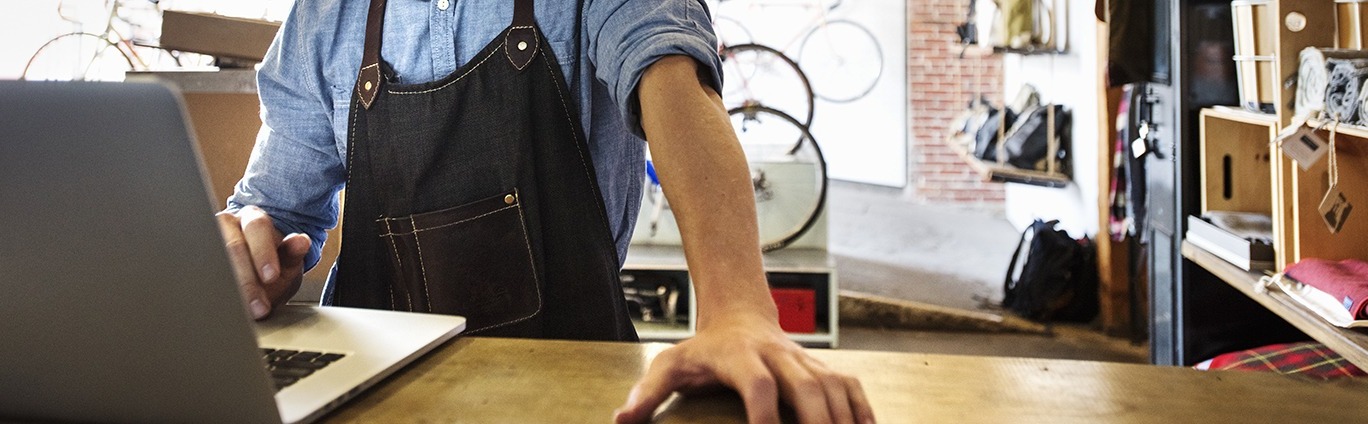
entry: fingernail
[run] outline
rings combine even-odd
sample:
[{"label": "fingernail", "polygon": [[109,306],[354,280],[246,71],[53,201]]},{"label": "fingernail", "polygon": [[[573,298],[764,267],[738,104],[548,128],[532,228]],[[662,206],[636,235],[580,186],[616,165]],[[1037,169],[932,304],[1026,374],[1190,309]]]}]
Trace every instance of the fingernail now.
[{"label": "fingernail", "polygon": [[262,301],[258,299],[250,301],[250,308],[255,318],[259,319],[265,316],[269,311],[268,306]]},{"label": "fingernail", "polygon": [[269,264],[262,267],[261,271],[263,283],[274,281],[276,277],[276,270],[274,266]]}]

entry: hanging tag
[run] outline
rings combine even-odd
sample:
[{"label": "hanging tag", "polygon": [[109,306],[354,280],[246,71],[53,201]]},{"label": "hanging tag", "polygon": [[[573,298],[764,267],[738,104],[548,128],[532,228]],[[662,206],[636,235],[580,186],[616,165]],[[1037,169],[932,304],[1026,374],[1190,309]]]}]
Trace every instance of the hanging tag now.
[{"label": "hanging tag", "polygon": [[1131,142],[1131,150],[1133,157],[1137,159],[1142,158],[1145,154],[1149,153],[1149,145],[1148,140],[1150,129],[1149,123],[1142,121],[1137,131],[1139,136]]},{"label": "hanging tag", "polygon": [[1325,156],[1328,146],[1325,140],[1316,134],[1315,130],[1301,121],[1302,125],[1295,122],[1280,134],[1277,141],[1279,146],[1286,156],[1296,161],[1303,171],[1307,170]]},{"label": "hanging tag", "polygon": [[1319,211],[1328,226],[1331,233],[1336,234],[1340,232],[1348,218],[1352,209],[1352,205],[1345,196],[1339,189],[1337,184],[1333,184],[1320,204]]}]

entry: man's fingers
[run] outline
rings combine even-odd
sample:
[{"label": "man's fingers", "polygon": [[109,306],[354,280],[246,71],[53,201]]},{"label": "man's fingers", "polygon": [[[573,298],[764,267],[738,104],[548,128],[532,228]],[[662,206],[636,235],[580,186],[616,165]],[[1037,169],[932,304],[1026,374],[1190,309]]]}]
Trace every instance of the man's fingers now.
[{"label": "man's fingers", "polygon": [[649,420],[657,407],[667,399],[671,393],[680,387],[686,378],[677,374],[676,360],[677,356],[668,349],[655,359],[640,382],[632,389],[624,405],[615,412],[615,422],[620,424],[645,422]]},{"label": "man's fingers", "polygon": [[845,376],[843,379],[846,386],[846,391],[850,396],[850,404],[857,421],[860,424],[874,424],[876,421],[873,411],[859,380],[853,377]]},{"label": "man's fingers", "polygon": [[728,368],[722,371],[720,376],[724,383],[736,390],[742,397],[750,424],[760,424],[779,423],[778,398],[778,388],[774,376],[761,360],[756,357],[749,360],[731,364]]},{"label": "man's fingers", "polygon": [[247,206],[238,213],[243,236],[250,251],[254,268],[261,282],[266,285],[276,284],[281,272],[281,267],[277,250],[282,238],[272,223],[270,217],[259,208],[252,206]]},{"label": "man's fingers", "polygon": [[255,319],[261,319],[270,312],[270,302],[258,279],[258,275],[254,268],[249,248],[243,236],[240,223],[238,217],[228,213],[219,213],[217,218],[231,264],[234,269],[240,292]]},{"label": "man's fingers", "polygon": [[[832,422],[840,424],[856,424],[860,419],[854,413],[852,409],[852,403],[848,378],[831,370],[818,360],[804,354],[800,359],[803,364],[822,384],[830,410]],[[858,386],[858,381],[854,383]]]},{"label": "man's fingers", "polygon": [[828,400],[828,393],[821,379],[788,352],[784,352],[777,355],[771,355],[765,359],[777,378],[781,396],[786,401],[793,407],[801,423],[827,423],[834,422]]},{"label": "man's fingers", "polygon": [[302,274],[304,263],[304,259],[308,252],[311,246],[311,240],[307,235],[300,233],[295,233],[287,236],[282,240],[277,250],[282,271],[282,276],[286,278],[292,278],[296,274]]},{"label": "man's fingers", "polygon": [[819,360],[804,354],[802,361],[806,367],[821,379],[827,392],[827,397],[835,422],[842,423],[852,421],[859,424],[875,424],[874,414],[861,384],[857,378],[836,372],[832,370]]}]

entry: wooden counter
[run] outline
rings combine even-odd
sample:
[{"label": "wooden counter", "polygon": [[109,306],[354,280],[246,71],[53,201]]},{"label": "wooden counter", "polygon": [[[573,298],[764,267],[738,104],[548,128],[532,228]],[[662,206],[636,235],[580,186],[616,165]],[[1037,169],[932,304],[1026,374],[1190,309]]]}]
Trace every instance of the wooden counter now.
[{"label": "wooden counter", "polygon": [[[1071,422],[1088,423],[1257,422],[1357,422],[1368,399],[1368,382],[1316,382],[1273,374],[1238,372],[1207,372],[1133,364],[829,350],[811,351],[834,368],[859,376],[881,423],[962,423]],[[538,341],[465,337],[449,343],[324,419],[329,423],[356,422],[586,423],[608,422],[652,356],[670,345]],[[697,423],[744,422],[740,399],[731,394],[702,398],[677,398],[658,416],[660,422]]]}]

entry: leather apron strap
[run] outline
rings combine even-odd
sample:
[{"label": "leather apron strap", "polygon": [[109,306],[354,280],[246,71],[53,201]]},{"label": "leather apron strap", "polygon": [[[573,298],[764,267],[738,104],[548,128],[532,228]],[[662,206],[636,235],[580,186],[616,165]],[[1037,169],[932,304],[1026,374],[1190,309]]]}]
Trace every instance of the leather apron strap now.
[{"label": "leather apron strap", "polygon": [[384,12],[386,5],[386,0],[371,0],[367,20],[362,63],[356,85],[356,90],[359,95],[361,104],[364,108],[369,109],[380,87],[381,80],[380,57]]}]

